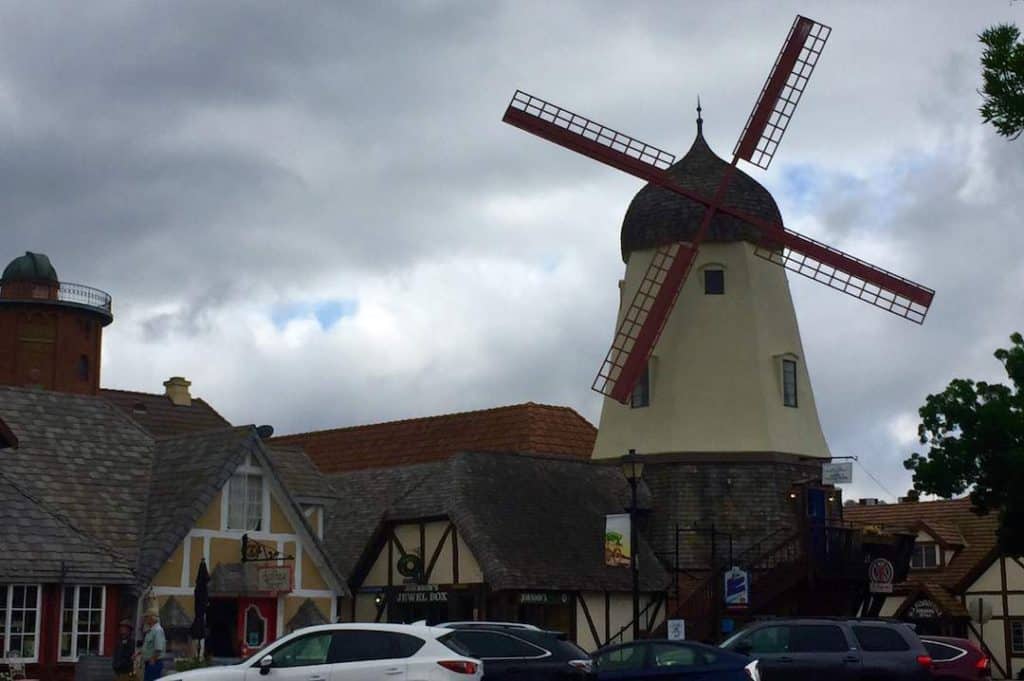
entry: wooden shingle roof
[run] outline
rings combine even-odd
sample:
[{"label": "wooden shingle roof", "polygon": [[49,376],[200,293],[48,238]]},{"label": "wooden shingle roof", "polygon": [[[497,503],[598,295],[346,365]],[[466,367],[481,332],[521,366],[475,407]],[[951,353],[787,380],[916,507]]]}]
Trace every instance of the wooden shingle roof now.
[{"label": "wooden shingle roof", "polygon": [[931,528],[952,544],[962,542],[963,548],[958,549],[947,566],[943,568],[912,570],[904,588],[915,588],[926,583],[945,587],[955,593],[961,591],[992,561],[997,551],[998,514],[978,515],[972,511],[970,499],[962,499],[912,502],[866,506],[848,506],[843,509],[845,519],[861,526],[875,526],[886,530],[915,532],[919,529]]},{"label": "wooden shingle roof", "polygon": [[270,440],[272,447],[280,445],[300,446],[321,472],[330,473],[382,467],[403,466],[447,459],[458,451],[510,451],[559,455],[579,459],[590,459],[597,429],[571,408],[530,403],[512,406],[281,436]]}]

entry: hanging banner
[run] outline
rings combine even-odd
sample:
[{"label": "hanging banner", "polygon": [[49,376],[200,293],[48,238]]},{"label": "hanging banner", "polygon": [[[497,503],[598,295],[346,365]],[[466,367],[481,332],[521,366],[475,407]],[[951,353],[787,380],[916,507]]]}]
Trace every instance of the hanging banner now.
[{"label": "hanging banner", "polygon": [[604,541],[604,547],[605,565],[619,567],[630,567],[630,514],[614,514],[606,516],[606,527]]},{"label": "hanging banner", "polygon": [[749,574],[738,567],[734,566],[724,574],[724,599],[726,607],[746,607],[749,603]]},{"label": "hanging banner", "polygon": [[822,463],[822,484],[851,484],[853,480],[853,466],[852,462],[842,462],[838,463]]}]

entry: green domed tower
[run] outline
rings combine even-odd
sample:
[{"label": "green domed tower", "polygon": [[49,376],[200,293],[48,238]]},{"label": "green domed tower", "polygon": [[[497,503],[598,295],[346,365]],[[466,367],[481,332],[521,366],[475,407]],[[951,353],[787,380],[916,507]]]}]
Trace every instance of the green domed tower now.
[{"label": "green domed tower", "polygon": [[112,322],[111,299],[107,293],[84,285],[61,282],[48,257],[40,253],[27,252],[11,261],[0,276],[0,384],[43,388],[49,390],[85,394],[98,394],[102,341],[102,328]]}]

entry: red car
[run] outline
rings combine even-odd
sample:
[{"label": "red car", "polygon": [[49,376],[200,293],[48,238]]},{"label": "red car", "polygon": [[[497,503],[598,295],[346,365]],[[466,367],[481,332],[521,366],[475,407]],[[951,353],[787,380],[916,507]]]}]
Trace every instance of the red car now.
[{"label": "red car", "polygon": [[932,636],[921,636],[920,640],[928,651],[933,661],[933,675],[937,681],[972,681],[987,680],[991,677],[990,661],[988,657],[974,642],[959,638]]}]

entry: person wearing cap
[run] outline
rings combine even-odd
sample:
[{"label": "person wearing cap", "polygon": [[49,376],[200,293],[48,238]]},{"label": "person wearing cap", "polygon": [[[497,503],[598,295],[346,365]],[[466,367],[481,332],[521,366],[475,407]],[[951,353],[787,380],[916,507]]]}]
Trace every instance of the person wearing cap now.
[{"label": "person wearing cap", "polygon": [[141,651],[141,655],[144,665],[144,681],[159,679],[163,671],[161,658],[166,651],[166,638],[163,630],[159,622],[159,612],[154,608],[147,610],[144,616],[145,623],[149,627],[144,639]]},{"label": "person wearing cap", "polygon": [[119,636],[117,645],[114,652],[112,663],[116,681],[134,681],[134,642],[132,638],[132,622],[128,619],[122,619],[119,624]]}]

